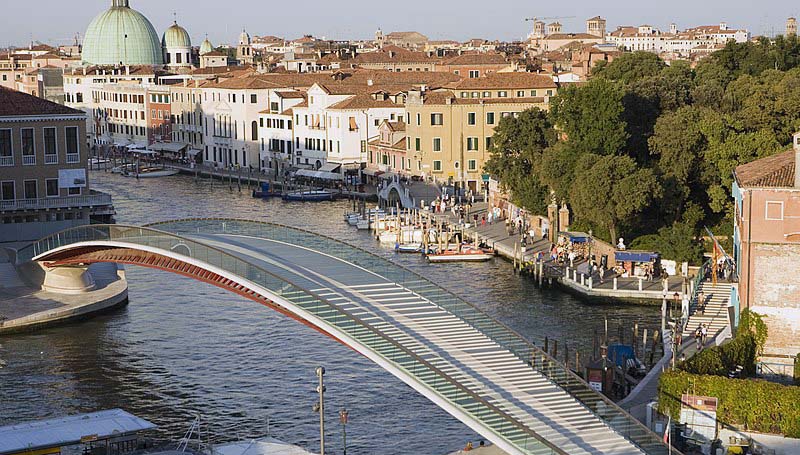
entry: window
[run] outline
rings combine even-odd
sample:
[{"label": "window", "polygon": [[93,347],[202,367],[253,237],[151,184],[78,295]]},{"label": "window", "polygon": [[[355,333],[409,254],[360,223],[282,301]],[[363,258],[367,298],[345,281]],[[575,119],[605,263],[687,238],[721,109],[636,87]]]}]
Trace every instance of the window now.
[{"label": "window", "polygon": [[270,110],[277,113],[279,109],[279,103],[277,102],[271,102],[270,105]]},{"label": "window", "polygon": [[468,160],[468,171],[476,171],[477,169],[477,160]]},{"label": "window", "polygon": [[23,159],[23,165],[35,165],[36,162],[35,157],[35,150],[34,129],[30,128],[21,129],[21,140]]},{"label": "window", "polygon": [[484,92],[483,93],[483,97],[486,98],[491,98],[491,92],[486,91]]},{"label": "window", "polygon": [[525,97],[525,92],[522,90],[518,90],[516,96],[520,98]]},{"label": "window", "polygon": [[13,156],[12,141],[12,129],[2,129],[0,132],[0,166],[13,166],[14,162]]},{"label": "window", "polygon": [[433,163],[433,171],[436,172],[441,172],[442,170],[442,162],[439,160],[434,160]]},{"label": "window", "polygon": [[38,189],[36,180],[24,180],[24,199],[38,199]]},{"label": "window", "polygon": [[486,124],[489,125],[494,125],[495,123],[495,113],[491,112],[488,112],[486,115]]},{"label": "window", "polygon": [[478,138],[476,137],[468,137],[467,140],[467,150],[470,151],[477,151],[478,149]]},{"label": "window", "polygon": [[441,138],[433,138],[433,151],[436,152],[441,152]]},{"label": "window", "polygon": [[530,92],[530,96],[532,97],[536,97],[537,95],[537,91],[535,90],[531,90]]},{"label": "window", "polygon": [[81,188],[79,187],[72,187],[68,189],[68,195],[80,195],[81,193]]},{"label": "window", "polygon": [[48,179],[45,181],[46,185],[46,197],[55,197],[59,196],[59,192],[58,179]]},{"label": "window", "polygon": [[361,153],[366,153],[367,149],[367,142],[366,140],[362,140],[361,143]]},{"label": "window", "polygon": [[488,152],[491,148],[492,144],[492,138],[491,136],[487,136],[485,139],[485,144],[486,144],[485,148]]},{"label": "window", "polygon": [[547,90],[546,94],[548,95],[546,96],[553,96],[553,91],[551,90]]},{"label": "window", "polygon": [[415,138],[415,149],[416,151],[420,151],[421,149],[421,138]]},{"label": "window", "polygon": [[480,96],[480,92],[472,92],[471,94],[471,98],[479,98]]},{"label": "window", "polygon": [[784,203],[781,201],[766,201],[765,220],[777,220],[779,221],[784,219]]},{"label": "window", "polygon": [[416,118],[416,122],[417,126],[421,126],[421,113],[417,113]]},{"label": "window", "polygon": [[0,183],[0,199],[6,201],[15,200],[15,181],[4,181]]},{"label": "window", "polygon": [[508,95],[507,91],[499,91],[498,93],[498,97],[503,98],[508,97]]},{"label": "window", "polygon": [[431,125],[434,126],[439,126],[443,125],[443,114],[439,113],[432,113],[431,116]]},{"label": "window", "polygon": [[56,128],[52,127],[43,128],[45,161],[45,164],[53,164],[57,163],[56,133]]},{"label": "window", "polygon": [[476,126],[476,113],[472,112],[470,113],[468,113],[468,125],[474,126],[475,124]]},{"label": "window", "polygon": [[257,95],[255,94],[251,94],[250,99],[251,104],[256,104],[257,102]]},{"label": "window", "polygon": [[251,126],[251,138],[254,142],[258,140],[258,124],[256,121],[252,121]]},{"label": "window", "polygon": [[470,70],[469,73],[469,78],[479,78],[480,76],[480,72],[477,70]]},{"label": "window", "polygon": [[67,159],[67,163],[79,163],[79,156],[78,127],[66,127],[65,130],[66,147]]}]

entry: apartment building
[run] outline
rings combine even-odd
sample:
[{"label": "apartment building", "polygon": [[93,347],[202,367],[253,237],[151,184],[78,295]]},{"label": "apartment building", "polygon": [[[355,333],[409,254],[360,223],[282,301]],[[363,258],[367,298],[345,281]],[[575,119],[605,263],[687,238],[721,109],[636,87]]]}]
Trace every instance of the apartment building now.
[{"label": "apartment building", "polygon": [[544,109],[549,108],[549,97],[556,95],[557,87],[551,77],[529,73],[495,73],[483,78],[463,80],[449,86],[449,90],[410,90],[406,104],[406,146],[411,164],[411,173],[425,178],[449,182],[474,190],[479,189],[488,178],[483,172],[483,166],[488,158],[495,127],[503,117],[516,116],[520,112],[533,107]]},{"label": "apartment building", "polygon": [[800,283],[797,278],[797,271],[800,266],[800,158],[800,132],[793,137],[793,149],[737,167],[734,173],[733,195],[735,203],[734,244],[733,252],[738,280],[738,288],[732,289],[731,304],[739,311],[748,308],[765,316],[769,336],[764,349],[764,356],[770,362],[785,365],[790,376],[794,357],[800,350]]},{"label": "apartment building", "polygon": [[196,161],[203,161],[205,148],[203,121],[202,98],[203,94],[202,87],[208,82],[197,80],[185,80],[180,83],[169,86],[171,119],[171,143],[184,145],[190,157]]},{"label": "apartment building", "polygon": [[113,212],[110,196],[90,191],[86,173],[87,161],[87,145],[84,139],[86,124],[84,113],[31,95],[0,87],[0,238],[2,242],[32,241],[73,226],[89,224],[91,216],[99,216],[107,222]]},{"label": "apartment building", "polygon": [[358,167],[366,161],[368,141],[378,134],[378,128],[384,120],[395,121],[403,117],[405,96],[401,91],[390,93],[375,85],[351,83],[326,83],[313,85],[307,92],[307,102],[298,104],[293,108],[295,140],[295,165],[331,171],[342,166]]},{"label": "apartment building", "polygon": [[261,168],[270,170],[276,178],[284,175],[286,171],[294,165],[294,113],[293,108],[307,99],[304,92],[293,90],[271,92],[269,100],[269,108],[259,114]]},{"label": "apartment building", "polygon": [[64,71],[64,87],[65,101],[67,106],[84,111],[86,115],[86,138],[91,144],[102,145],[131,145],[144,146],[148,145],[147,92],[148,88],[156,85],[158,76],[164,74],[148,66],[104,67],[93,66]]},{"label": "apartment building", "polygon": [[378,137],[370,141],[368,145],[368,155],[364,175],[375,176],[385,173],[391,173],[403,175],[411,175],[411,162],[408,156],[406,140],[406,126],[403,120],[382,122],[378,129]]}]

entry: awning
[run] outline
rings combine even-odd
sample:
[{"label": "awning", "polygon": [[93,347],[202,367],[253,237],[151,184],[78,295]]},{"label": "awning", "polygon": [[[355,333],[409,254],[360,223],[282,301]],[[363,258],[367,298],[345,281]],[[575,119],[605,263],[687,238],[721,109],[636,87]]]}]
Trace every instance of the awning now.
[{"label": "awning", "polygon": [[559,235],[566,237],[574,243],[585,243],[589,241],[589,235],[585,233],[581,232],[559,232]]},{"label": "awning", "polygon": [[195,149],[191,149],[186,153],[191,156],[196,156],[202,153],[202,150]]},{"label": "awning", "polygon": [[328,172],[334,172],[338,170],[341,166],[341,164],[335,163],[326,163],[326,164],[321,167],[320,167],[319,171]]},{"label": "awning", "polygon": [[655,252],[635,251],[628,250],[624,251],[615,251],[615,258],[617,262],[641,262],[639,263],[650,262],[659,259],[660,255],[659,253]]},{"label": "awning", "polygon": [[147,142],[138,142],[136,143],[132,143],[127,145],[127,147],[132,149],[133,148],[139,149],[143,149],[147,147]]},{"label": "awning", "polygon": [[133,154],[144,155],[155,155],[157,152],[151,150],[141,149],[132,148],[128,151]]},{"label": "awning", "polygon": [[382,179],[393,180],[397,175],[396,173],[392,172],[387,172],[380,175],[381,180]]},{"label": "awning", "polygon": [[156,142],[150,146],[150,149],[158,151],[173,153],[179,153],[188,148],[188,144],[176,142],[177,143],[172,143]]},{"label": "awning", "polygon": [[362,170],[362,174],[369,176],[378,176],[384,173],[384,172],[379,169],[375,168],[367,168]]},{"label": "awning", "polygon": [[350,117],[349,120],[349,128],[351,131],[355,131],[358,130],[358,126],[355,117]]},{"label": "awning", "polygon": [[342,176],[341,174],[323,171],[319,171],[304,169],[298,170],[295,175],[302,177],[315,178],[329,180],[341,180]]}]

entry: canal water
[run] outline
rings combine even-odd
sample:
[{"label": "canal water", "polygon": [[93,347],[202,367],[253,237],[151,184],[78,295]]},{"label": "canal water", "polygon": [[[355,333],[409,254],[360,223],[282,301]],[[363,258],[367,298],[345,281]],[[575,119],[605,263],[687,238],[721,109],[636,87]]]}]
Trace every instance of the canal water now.
[{"label": "canal water", "polygon": [[[127,267],[131,303],[126,308],[83,322],[34,333],[0,338],[0,356],[8,365],[0,370],[0,424],[119,407],[159,424],[159,437],[173,440],[181,437],[196,414],[202,417],[204,437],[218,442],[271,435],[318,452],[319,445],[318,416],[311,410],[316,397],[314,368],[322,364],[326,369],[326,453],[342,453],[341,427],[337,414],[344,407],[351,412],[347,432],[349,454],[447,454],[480,437],[397,379],[353,351],[308,328],[259,305],[206,284],[156,270]],[[514,276],[510,265],[501,259],[482,264],[429,265],[416,255],[397,255],[342,221],[349,203],[289,203],[252,199],[246,186],[241,192],[224,184],[197,183],[188,176],[136,180],[94,171],[91,177],[95,188],[113,194],[119,224],[139,224],[186,217],[227,217],[271,221],[301,227],[361,246],[423,274],[540,344],[545,336],[587,353],[591,350],[594,330],[602,331],[605,317],[613,334],[623,321],[629,328],[635,320],[652,329],[658,326],[659,310],[653,307],[601,304],[589,305],[555,290],[539,290],[529,278]]]}]

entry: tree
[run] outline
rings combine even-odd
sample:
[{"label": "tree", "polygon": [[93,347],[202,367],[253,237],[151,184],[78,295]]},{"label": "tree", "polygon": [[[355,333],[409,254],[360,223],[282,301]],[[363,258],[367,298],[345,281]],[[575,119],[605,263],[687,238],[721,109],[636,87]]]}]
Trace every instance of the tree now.
[{"label": "tree", "polygon": [[551,105],[551,114],[555,124],[566,134],[568,142],[577,150],[587,153],[595,153],[603,155],[619,154],[623,149],[628,138],[625,121],[623,119],[624,109],[622,100],[625,93],[621,84],[597,77],[581,87],[571,86],[562,89]]},{"label": "tree", "polygon": [[617,238],[618,229],[623,226],[630,226],[638,214],[654,200],[659,198],[662,190],[654,172],[648,168],[640,168],[632,158],[625,156],[587,156],[582,157],[577,167],[576,177],[570,192],[570,201],[576,216],[608,229],[612,242]]},{"label": "tree", "polygon": [[640,51],[629,53],[624,53],[606,65],[594,68],[592,75],[606,78],[610,80],[618,81],[628,84],[647,77],[658,75],[666,65],[656,54],[650,52]]},{"label": "tree", "polygon": [[513,200],[518,204],[534,212],[540,212],[545,207],[547,188],[539,181],[539,171],[544,150],[557,141],[557,135],[546,112],[534,108],[521,112],[518,117],[506,117],[501,119],[495,130],[489,159],[484,166],[486,172],[498,178],[504,188],[510,192]]}]

